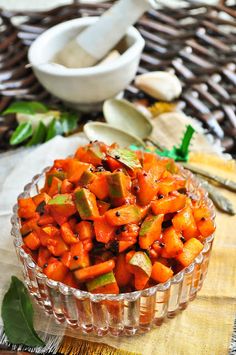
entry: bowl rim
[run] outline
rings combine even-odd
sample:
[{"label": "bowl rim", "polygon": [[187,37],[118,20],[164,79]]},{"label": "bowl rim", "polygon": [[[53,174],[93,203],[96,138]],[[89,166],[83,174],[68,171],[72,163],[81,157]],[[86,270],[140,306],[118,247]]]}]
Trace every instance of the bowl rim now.
[{"label": "bowl rim", "polygon": [[[39,279],[44,279],[48,286],[58,290],[60,292],[67,295],[72,294],[79,299],[89,299],[96,302],[101,301],[106,301],[136,300],[141,297],[146,297],[154,294],[158,291],[164,291],[170,288],[171,285],[178,283],[183,279],[184,275],[193,272],[196,264],[201,264],[205,254],[208,252],[211,247],[215,234],[214,233],[205,239],[203,250],[201,251],[190,265],[184,268],[164,283],[160,283],[142,290],[116,294],[94,294],[87,291],[76,289],[61,282],[50,279],[44,274],[42,268],[38,266],[36,262],[32,258],[23,248],[24,245],[22,236],[20,232],[20,219],[18,216],[18,203],[16,203],[13,208],[13,214],[11,218],[12,229],[11,230],[11,235],[13,236],[15,249],[20,256],[26,261],[27,265],[30,269],[34,269],[36,274]],[[215,225],[215,209],[212,201],[208,196],[207,191],[203,188],[201,183],[194,174],[177,163],[180,168],[181,173],[192,180],[193,184],[201,194],[203,194],[202,198],[205,200],[211,212],[211,216]],[[20,198],[29,197],[31,189],[36,186],[37,183],[51,167],[50,166],[43,169],[41,173],[34,176],[31,181],[24,187],[24,191],[17,197],[17,201]],[[20,262],[23,265],[22,259]]]},{"label": "bowl rim", "polygon": [[33,69],[44,74],[53,76],[66,77],[88,77],[99,74],[104,74],[112,72],[119,69],[135,59],[143,49],[145,45],[145,41],[139,32],[134,26],[130,26],[127,31],[126,34],[134,39],[134,43],[116,60],[112,62],[110,62],[106,65],[96,66],[85,68],[69,68],[61,66],[62,67],[51,65],[48,62],[40,64],[37,63],[37,53],[40,47],[40,46],[49,35],[50,41],[52,41],[55,35],[61,31],[69,29],[71,25],[78,24],[78,28],[84,25],[89,25],[97,21],[99,17],[84,17],[82,18],[69,20],[56,25],[50,28],[37,37],[35,41],[31,45],[28,52],[28,59]]}]

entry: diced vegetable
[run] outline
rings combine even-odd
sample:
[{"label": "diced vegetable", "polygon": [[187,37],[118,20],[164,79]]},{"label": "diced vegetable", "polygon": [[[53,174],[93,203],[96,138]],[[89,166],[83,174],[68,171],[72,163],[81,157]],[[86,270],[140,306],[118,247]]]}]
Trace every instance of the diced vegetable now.
[{"label": "diced vegetable", "polygon": [[82,241],[88,239],[92,239],[94,236],[94,228],[91,222],[85,221],[80,221],[76,226],[76,231],[78,234],[79,239]]},{"label": "diced vegetable", "polygon": [[141,228],[139,234],[139,244],[142,249],[148,249],[155,241],[160,239],[161,235],[162,228],[162,224],[164,217],[163,213],[159,215],[155,216],[151,215],[147,216],[143,223],[142,222]]},{"label": "diced vegetable", "polygon": [[96,218],[94,221],[94,227],[96,239],[98,242],[107,243],[114,237],[115,233],[115,227],[110,225],[107,220],[105,216],[103,216]]},{"label": "diced vegetable", "polygon": [[38,255],[37,262],[40,267],[44,267],[45,264],[47,264],[49,259],[51,255],[50,251],[46,248],[44,247],[40,247],[38,253]]},{"label": "diced vegetable", "polygon": [[26,218],[24,219],[32,218],[35,216],[36,208],[36,206],[32,198],[26,198],[24,199],[19,199],[18,202],[18,206],[19,206],[18,210],[18,214],[20,218]]},{"label": "diced vegetable", "polygon": [[71,228],[69,223],[67,222],[65,222],[65,223],[61,225],[61,235],[66,244],[73,244],[78,242],[78,238],[76,236],[73,232]]},{"label": "diced vegetable", "polygon": [[78,184],[82,186],[86,186],[92,182],[96,177],[96,175],[89,170],[85,170],[82,174],[78,182]]},{"label": "diced vegetable", "polygon": [[89,170],[89,169],[91,166],[90,164],[82,162],[80,162],[74,159],[70,159],[68,162],[68,180],[72,183],[78,183],[79,180],[84,172],[84,171]]},{"label": "diced vegetable", "polygon": [[108,223],[114,226],[120,226],[124,224],[131,223],[137,223],[141,220],[142,216],[142,211],[138,206],[132,205],[126,205],[107,211],[105,214]]},{"label": "diced vegetable", "polygon": [[88,190],[84,188],[82,188],[75,191],[75,197],[76,207],[80,215],[81,219],[89,219],[93,220],[94,218],[99,216],[98,207],[97,209],[96,199],[95,195]]},{"label": "diced vegetable", "polygon": [[176,230],[182,232],[185,239],[187,240],[191,238],[199,236],[199,232],[192,213],[191,208],[188,206],[176,214],[172,220],[173,225]]},{"label": "diced vegetable", "polygon": [[115,276],[118,286],[123,288],[124,287],[128,285],[129,285],[130,281],[131,281],[132,275],[127,269],[127,265],[125,255],[124,253],[120,253],[118,257],[116,263],[116,265],[114,271]]},{"label": "diced vegetable", "polygon": [[138,185],[138,189],[137,194],[138,202],[142,205],[148,205],[155,197],[157,193],[158,189],[158,178],[155,174],[155,173],[151,168],[148,173],[141,171],[137,173]]},{"label": "diced vegetable", "polygon": [[97,201],[97,205],[98,207],[99,213],[101,216],[104,215],[107,210],[109,210],[109,209],[111,205],[112,204],[106,203],[108,202],[100,201],[101,200]]},{"label": "diced vegetable", "polygon": [[40,246],[41,245],[40,240],[36,233],[33,231],[30,233],[24,238],[24,242],[29,249],[33,250],[37,250]]},{"label": "diced vegetable", "polygon": [[176,231],[173,226],[165,230],[163,234],[164,251],[168,258],[174,258],[183,251],[183,244],[180,238],[181,238],[181,234],[176,232]]},{"label": "diced vegetable", "polygon": [[168,267],[158,261],[153,264],[152,269],[151,278],[157,282],[164,283],[170,279],[173,275],[173,271]]},{"label": "diced vegetable", "polygon": [[214,233],[215,229],[215,226],[212,220],[209,218],[205,219],[204,216],[197,224],[198,229],[200,233],[203,237],[207,237]]},{"label": "diced vegetable", "polygon": [[128,194],[128,187],[130,183],[130,178],[127,176],[122,172],[114,172],[114,173],[107,175],[107,179],[109,190],[109,194],[110,198],[123,198],[127,196]]},{"label": "diced vegetable", "polygon": [[184,208],[186,201],[186,196],[184,195],[181,195],[177,196],[170,196],[162,198],[151,203],[151,207],[154,214],[158,215],[159,214],[164,214],[176,212]]},{"label": "diced vegetable", "polygon": [[64,280],[68,270],[62,262],[58,260],[48,264],[43,270],[47,277],[53,280],[62,282]]},{"label": "diced vegetable", "polygon": [[191,238],[184,244],[183,251],[175,258],[185,267],[189,266],[194,260],[198,254],[202,251],[203,247],[202,243],[198,240],[195,238]]},{"label": "diced vegetable", "polygon": [[113,261],[112,259],[102,263],[87,267],[82,269],[76,270],[74,274],[75,274],[76,279],[80,282],[87,281],[96,277],[110,272],[114,269],[115,265],[114,259]]},{"label": "diced vegetable", "polygon": [[61,180],[54,176],[53,175],[52,180],[49,190],[48,188],[48,195],[52,197],[55,195],[59,194],[61,192],[61,188],[62,182]]},{"label": "diced vegetable", "polygon": [[71,254],[71,259],[69,268],[71,269],[69,270],[76,270],[81,268],[85,268],[89,266],[90,265],[90,261],[88,253],[85,249],[83,243],[80,241],[76,242],[78,243],[72,245],[70,250]]},{"label": "diced vegetable", "polygon": [[106,199],[109,195],[109,189],[107,179],[107,175],[110,175],[106,173],[99,173],[101,174],[97,175],[93,182],[90,184],[89,188],[91,192],[93,192],[98,199],[102,200]]},{"label": "diced vegetable", "polygon": [[152,265],[150,260],[146,253],[141,251],[137,252],[136,252],[129,261],[130,265],[135,266],[139,268],[145,272],[148,277],[150,277],[152,269]]},{"label": "diced vegetable", "polygon": [[107,273],[97,277],[90,281],[86,283],[87,288],[89,292],[93,292],[94,291],[98,288],[115,283],[116,283],[116,280],[114,276],[113,272],[108,272],[110,273]]},{"label": "diced vegetable", "polygon": [[56,195],[53,199],[49,200],[48,205],[47,205],[49,209],[50,213],[55,220],[60,225],[66,222],[70,216],[74,214],[76,212],[76,208],[74,202],[73,202],[71,194],[63,194],[59,195]]}]

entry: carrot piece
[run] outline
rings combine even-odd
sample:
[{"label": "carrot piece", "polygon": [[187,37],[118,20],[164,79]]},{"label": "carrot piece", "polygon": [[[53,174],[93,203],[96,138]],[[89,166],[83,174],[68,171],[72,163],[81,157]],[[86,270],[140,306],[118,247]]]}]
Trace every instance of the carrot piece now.
[{"label": "carrot piece", "polygon": [[68,161],[68,178],[69,182],[73,183],[77,183],[81,177],[84,171],[89,169],[91,166],[90,164],[78,161],[74,159],[72,159]]},{"label": "carrot piece", "polygon": [[69,217],[76,213],[76,207],[71,194],[60,194],[55,196],[50,200],[49,201],[47,206],[46,206],[48,210],[51,215],[59,225],[61,225],[67,221]]},{"label": "carrot piece", "polygon": [[94,235],[94,229],[92,223],[88,221],[81,221],[76,225],[75,229],[78,234],[80,240],[82,241],[88,239],[93,239]]},{"label": "carrot piece", "polygon": [[150,278],[144,271],[137,267],[133,267],[136,269],[134,273],[134,285],[136,290],[143,290],[148,282]]},{"label": "carrot piece", "polygon": [[199,207],[195,207],[193,210],[194,220],[195,218],[196,223],[198,223],[201,219],[205,218],[206,219],[211,217],[209,209],[205,206],[201,206]]},{"label": "carrot piece", "polygon": [[69,193],[73,192],[73,185],[68,179],[64,179],[62,182],[61,187],[61,192],[62,194]]},{"label": "carrot piece", "polygon": [[143,206],[148,204],[154,199],[156,195],[158,190],[158,186],[157,182],[158,178],[153,170],[151,168],[148,173],[141,171],[138,172],[137,175],[139,189],[137,193],[137,196],[139,204]]},{"label": "carrot piece", "polygon": [[81,269],[75,271],[74,274],[77,280],[81,282],[86,281],[101,275],[108,273],[114,269],[115,265],[115,263],[113,259],[101,263]]},{"label": "carrot piece", "polygon": [[40,240],[36,233],[36,232],[33,231],[25,237],[24,238],[24,242],[29,249],[33,250],[37,250],[40,246],[41,245]]},{"label": "carrot piece", "polygon": [[98,175],[96,177],[93,181],[89,186],[90,191],[95,194],[95,195],[98,199],[102,200],[106,199],[109,195],[109,188],[107,180],[107,176],[111,173],[108,172],[104,172],[106,173],[101,173]]},{"label": "carrot piece", "polygon": [[87,147],[82,147],[78,149],[75,155],[76,158],[83,162],[85,162],[95,165],[93,166],[98,166],[102,164],[102,161],[104,158],[105,157],[102,150],[103,150],[104,147],[101,146],[100,143],[92,143],[92,144],[85,146]]},{"label": "carrot piece", "polygon": [[124,287],[130,283],[132,276],[132,275],[127,269],[126,257],[124,253],[118,255],[114,272],[117,283],[119,287]]},{"label": "carrot piece", "polygon": [[48,266],[43,269],[45,270],[43,270],[47,277],[53,280],[62,282],[64,279],[68,271],[68,268],[60,261],[58,260],[56,260],[48,264]]},{"label": "carrot piece", "polygon": [[61,262],[67,267],[70,268],[70,264],[72,259],[72,255],[70,251],[65,251],[67,252],[64,252],[61,258]]},{"label": "carrot piece", "polygon": [[215,227],[214,223],[211,218],[206,218],[208,219],[202,218],[197,224],[198,229],[199,231],[203,237],[207,237],[214,233],[215,229]]},{"label": "carrot piece", "polygon": [[35,229],[36,226],[37,228],[37,223],[39,219],[39,215],[36,217],[32,218],[28,220],[23,223],[22,224],[22,228],[21,226],[20,231],[22,235],[23,236],[24,236],[31,232]]},{"label": "carrot piece", "polygon": [[76,269],[88,267],[90,265],[90,261],[88,251],[86,251],[82,242],[80,241],[79,241],[75,244],[71,245],[70,251],[71,255],[71,259],[69,268],[71,269],[69,270],[76,270]]},{"label": "carrot piece", "polygon": [[36,206],[38,206],[43,202],[47,203],[50,199],[51,198],[48,194],[44,193],[41,193],[32,197],[33,201],[34,202]]},{"label": "carrot piece", "polygon": [[63,283],[73,288],[78,288],[78,285],[72,272],[68,272],[63,280]]},{"label": "carrot piece", "polygon": [[190,239],[199,235],[199,232],[193,216],[191,208],[188,206],[183,209],[183,210],[179,212],[173,217],[172,221],[174,228],[178,231],[182,232],[184,237],[186,240]]},{"label": "carrot piece", "polygon": [[36,206],[32,198],[22,198],[18,200],[18,206],[19,206],[18,210],[18,214],[20,218],[24,218],[26,219],[33,218],[35,215],[36,210]]},{"label": "carrot piece", "polygon": [[104,294],[119,294],[119,288],[117,284],[118,283],[112,283],[110,284],[109,284],[99,287],[92,291],[90,292],[92,293],[101,294],[99,293]]},{"label": "carrot piece", "polygon": [[151,278],[157,282],[159,283],[163,283],[165,282],[173,276],[173,271],[168,267],[157,261],[153,264],[152,269]]},{"label": "carrot piece", "polygon": [[125,241],[121,240],[119,242],[119,253],[120,253],[126,250],[130,247],[136,243],[136,240],[129,241]]},{"label": "carrot piece", "polygon": [[165,215],[161,214],[157,216],[148,215],[142,224],[141,227],[139,234],[139,244],[142,249],[147,249],[156,241],[160,239],[161,235],[162,227],[162,223]]},{"label": "carrot piece", "polygon": [[73,232],[69,223],[67,222],[61,225],[61,235],[66,244],[73,244],[78,242],[78,238],[76,236]]},{"label": "carrot piece", "polygon": [[97,204],[99,212],[99,213],[101,216],[105,214],[105,212],[109,209],[111,205],[109,203],[99,200],[98,202],[97,200]]},{"label": "carrot piece", "polygon": [[62,181],[58,178],[54,176],[52,178],[52,182],[48,191],[48,195],[52,197],[57,194],[60,193],[61,189],[61,187]]},{"label": "carrot piece", "polygon": [[158,184],[158,193],[163,195],[166,196],[171,192],[179,189],[185,187],[186,183],[186,181],[185,179],[181,177],[172,175],[172,176],[161,180]]},{"label": "carrot piece", "polygon": [[55,234],[53,237],[53,240],[52,238],[48,240],[47,245],[48,248],[51,253],[55,256],[59,256],[64,255],[62,254],[68,250],[68,246],[66,245],[64,241],[59,235]]},{"label": "carrot piece", "polygon": [[183,251],[175,258],[185,267],[186,267],[190,265],[202,250],[203,248],[203,246],[201,242],[195,238],[191,238],[184,244]]},{"label": "carrot piece", "polygon": [[96,218],[94,221],[94,227],[96,239],[99,242],[106,243],[110,241],[114,236],[115,234],[115,227],[110,225],[107,220],[105,216],[103,216]]},{"label": "carrot piece", "polygon": [[108,210],[105,214],[106,220],[107,218],[108,223],[114,226],[119,226],[124,224],[133,223],[138,223],[143,217],[143,210],[139,207],[136,205],[125,205],[114,209]]},{"label": "carrot piece", "polygon": [[122,163],[121,163],[117,160],[111,157],[112,156],[107,156],[106,158],[106,162],[110,171],[112,171],[112,172],[118,169],[121,169],[123,167]]},{"label": "carrot piece", "polygon": [[178,196],[169,196],[152,202],[151,205],[152,210],[155,215],[162,214],[173,213],[178,211],[185,207],[186,200],[186,196],[181,194]]},{"label": "carrot piece", "polygon": [[165,230],[163,234],[163,241],[165,245],[163,250],[167,255],[168,258],[174,258],[183,251],[183,244],[181,240],[180,241],[181,234],[176,232],[173,226]]},{"label": "carrot piece", "polygon": [[38,252],[37,263],[40,267],[43,267],[48,261],[51,255],[50,251],[46,248],[44,247],[40,247]]},{"label": "carrot piece", "polygon": [[38,225],[40,226],[44,226],[50,224],[54,224],[55,222],[53,217],[49,215],[45,214],[41,216],[40,216],[38,220]]}]

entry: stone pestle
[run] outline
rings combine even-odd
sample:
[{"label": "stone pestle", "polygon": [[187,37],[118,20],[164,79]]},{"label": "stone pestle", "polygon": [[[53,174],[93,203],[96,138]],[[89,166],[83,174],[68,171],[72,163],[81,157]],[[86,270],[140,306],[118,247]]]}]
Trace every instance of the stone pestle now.
[{"label": "stone pestle", "polygon": [[55,62],[70,68],[79,68],[92,66],[96,64],[106,56],[118,43],[124,36],[129,26],[135,23],[143,14],[145,12],[149,10],[153,7],[155,7],[155,0],[120,0],[101,16],[95,23],[84,30],[75,38],[70,41],[67,45],[58,52],[54,59]]}]

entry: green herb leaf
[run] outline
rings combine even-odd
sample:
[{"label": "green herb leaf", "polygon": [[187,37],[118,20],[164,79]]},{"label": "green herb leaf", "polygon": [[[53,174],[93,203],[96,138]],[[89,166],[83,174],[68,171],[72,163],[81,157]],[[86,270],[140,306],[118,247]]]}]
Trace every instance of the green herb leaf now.
[{"label": "green herb leaf", "polygon": [[48,111],[48,108],[43,104],[39,102],[35,101],[29,102],[19,101],[11,104],[3,113],[3,115],[15,113],[31,114],[40,113],[44,113]]},{"label": "green herb leaf", "polygon": [[127,166],[127,167],[131,169],[140,168],[142,167],[135,153],[134,152],[127,149],[122,149],[114,149],[111,151],[109,153],[110,156]]},{"label": "green herb leaf", "polygon": [[16,344],[22,344],[33,347],[38,346],[43,346],[44,344],[35,331],[33,327],[33,309],[31,301],[27,291],[25,287],[21,281],[12,275],[11,284],[8,290],[3,299],[1,313],[4,325],[4,329],[8,339],[11,343]]},{"label": "green herb leaf", "polygon": [[61,122],[59,120],[53,119],[50,124],[49,124],[47,133],[46,140],[47,141],[51,139],[57,135],[59,135],[63,133],[63,130]]},{"label": "green herb leaf", "polygon": [[36,129],[33,134],[32,138],[30,140],[27,144],[27,146],[31,146],[44,142],[47,133],[47,129],[46,127],[42,121],[40,121]]},{"label": "green herb leaf", "polygon": [[73,113],[69,113],[63,112],[61,115],[60,121],[62,126],[63,132],[63,133],[67,134],[75,130],[77,126],[78,119],[79,119],[78,115]]},{"label": "green herb leaf", "polygon": [[25,122],[18,125],[18,126],[12,135],[10,139],[10,144],[12,145],[16,145],[23,142],[24,141],[31,136],[33,132],[31,123],[29,122]]}]

